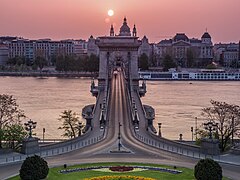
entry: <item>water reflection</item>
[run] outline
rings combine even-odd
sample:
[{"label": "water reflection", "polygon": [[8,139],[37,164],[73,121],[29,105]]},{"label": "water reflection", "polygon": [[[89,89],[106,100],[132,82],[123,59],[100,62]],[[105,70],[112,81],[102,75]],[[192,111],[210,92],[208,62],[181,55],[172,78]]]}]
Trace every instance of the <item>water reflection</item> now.
[{"label": "water reflection", "polygon": [[[147,92],[146,96],[142,98],[143,103],[155,107],[156,117],[154,124],[157,129],[157,122],[162,122],[162,136],[167,138],[178,139],[180,133],[183,134],[183,139],[191,140],[191,126],[195,127],[195,117],[198,117],[198,125],[202,121],[200,117],[202,107],[210,106],[210,100],[224,101],[235,104],[240,105],[240,95],[239,90],[240,86],[240,82],[207,82],[195,81],[191,83],[183,81],[147,81]],[[89,93],[90,87],[91,79],[85,78],[50,78],[44,79],[29,77],[0,77],[0,94],[6,93],[14,96],[21,108],[25,110],[26,115],[38,123],[36,131],[38,136],[42,138],[42,129],[46,128],[45,138],[61,138],[61,131],[57,129],[61,123],[57,120],[60,114],[63,110],[70,109],[80,114],[81,110],[84,106],[95,102],[95,98]]]}]

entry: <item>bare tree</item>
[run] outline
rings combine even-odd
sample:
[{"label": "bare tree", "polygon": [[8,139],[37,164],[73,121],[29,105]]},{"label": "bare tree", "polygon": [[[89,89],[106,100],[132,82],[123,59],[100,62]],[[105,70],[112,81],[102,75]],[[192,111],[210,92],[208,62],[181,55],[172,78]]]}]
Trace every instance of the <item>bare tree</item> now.
[{"label": "bare tree", "polygon": [[74,138],[81,135],[81,131],[83,127],[82,123],[80,122],[79,118],[75,112],[72,112],[72,110],[64,110],[60,116],[59,121],[63,121],[62,126],[57,129],[62,129],[64,130],[64,134],[62,136],[70,138]]},{"label": "bare tree", "polygon": [[240,106],[236,105],[229,104],[225,102],[220,102],[212,100],[210,101],[213,107],[208,107],[203,109],[203,111],[202,115],[208,119],[206,120],[218,124],[218,127],[217,127],[220,144],[220,147],[221,151],[225,151],[227,147],[230,144],[231,136],[233,140],[233,138],[234,134],[238,134],[240,130]]},{"label": "bare tree", "polygon": [[25,117],[24,112],[20,109],[19,108],[18,104],[16,103],[16,99],[14,99],[12,95],[2,94],[0,94],[0,148],[2,148],[2,143],[4,136],[5,128],[10,126],[14,124],[20,124],[21,120],[21,119]]}]

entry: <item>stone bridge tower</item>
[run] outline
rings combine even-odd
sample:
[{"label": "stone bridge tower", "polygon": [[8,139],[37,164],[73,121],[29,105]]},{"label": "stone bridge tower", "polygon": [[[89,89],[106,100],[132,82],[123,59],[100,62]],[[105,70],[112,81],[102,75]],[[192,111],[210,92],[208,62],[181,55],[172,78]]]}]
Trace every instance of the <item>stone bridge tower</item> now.
[{"label": "stone bridge tower", "polygon": [[99,48],[99,57],[100,61],[99,66],[99,72],[98,85],[101,91],[107,88],[109,78],[111,78],[112,72],[120,66],[124,71],[129,83],[129,87],[135,89],[139,87],[138,61],[138,49],[142,42],[138,40],[135,24],[133,29],[133,33],[132,35],[130,29],[127,23],[127,19],[125,18],[122,26],[121,26],[119,35],[115,35],[113,26],[111,26],[110,32],[110,36],[103,36],[97,38],[96,43]]}]

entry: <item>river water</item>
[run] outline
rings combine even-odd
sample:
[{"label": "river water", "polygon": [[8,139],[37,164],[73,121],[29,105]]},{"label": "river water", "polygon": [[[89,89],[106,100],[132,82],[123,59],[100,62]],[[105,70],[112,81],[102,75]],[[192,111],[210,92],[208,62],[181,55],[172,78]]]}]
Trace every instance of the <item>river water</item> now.
[{"label": "river water", "polygon": [[[150,105],[155,108],[156,117],[154,124],[158,131],[157,123],[162,122],[162,135],[167,138],[172,139],[178,139],[181,132],[184,140],[191,140],[191,126],[195,128],[195,117],[199,117],[196,119],[199,126],[204,120],[201,116],[201,109],[210,105],[210,100],[224,101],[233,104],[240,105],[240,82],[234,82],[226,81],[222,82],[204,81],[195,81],[190,83],[186,81],[147,81],[147,94],[142,99],[143,103]],[[32,77],[0,77],[0,95],[5,93],[13,95],[16,98],[20,108],[24,110],[28,118],[37,121],[37,127],[35,131],[40,138],[42,137],[42,129],[46,128],[45,138],[52,139],[56,139],[61,138],[62,131],[57,129],[61,124],[58,118],[62,111],[69,109],[80,114],[82,109],[85,105],[95,103],[95,98],[91,96],[90,87],[91,79],[85,78],[46,78],[44,79]]]}]

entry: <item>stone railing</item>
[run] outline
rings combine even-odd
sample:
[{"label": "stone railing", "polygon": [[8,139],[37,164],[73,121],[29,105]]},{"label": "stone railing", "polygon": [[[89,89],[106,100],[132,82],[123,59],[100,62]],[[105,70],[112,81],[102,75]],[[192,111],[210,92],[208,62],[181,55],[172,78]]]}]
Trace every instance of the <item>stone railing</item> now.
[{"label": "stone railing", "polygon": [[7,155],[6,157],[0,156],[0,164],[5,164],[17,162],[25,160],[28,156],[37,155],[38,155],[42,157],[46,157],[58,155],[73,151],[78,149],[86,147],[90,145],[95,144],[104,139],[104,133],[101,134],[95,137],[90,137],[88,138],[84,137],[80,137],[76,138],[66,141],[49,145],[48,145],[41,147],[40,146],[40,151],[33,154],[24,155],[26,154]]}]

